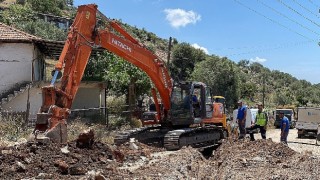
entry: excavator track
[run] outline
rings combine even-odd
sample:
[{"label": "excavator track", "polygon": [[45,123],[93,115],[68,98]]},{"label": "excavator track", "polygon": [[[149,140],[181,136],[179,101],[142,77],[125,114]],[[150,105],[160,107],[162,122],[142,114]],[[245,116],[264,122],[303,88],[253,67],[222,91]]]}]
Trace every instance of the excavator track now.
[{"label": "excavator track", "polygon": [[211,146],[219,144],[220,140],[224,138],[223,131],[221,127],[211,126],[207,126],[205,127],[191,128],[179,129],[171,131],[168,132],[164,137],[164,147],[168,150],[177,150],[184,146],[191,146],[195,148],[198,148]]},{"label": "excavator track", "polygon": [[114,143],[117,145],[119,145],[127,142],[132,138],[140,142],[151,145],[151,144],[156,145],[160,147],[163,145],[163,140],[164,136],[169,130],[170,129],[163,128],[160,126],[154,126],[150,127],[146,127],[138,128],[131,130],[124,131],[118,134],[114,139]]},{"label": "excavator track", "polygon": [[184,146],[190,146],[196,148],[201,148],[219,145],[220,141],[225,137],[224,132],[222,127],[216,126],[210,126],[191,128],[187,128],[172,130],[166,128],[162,128],[161,126],[146,127],[129,130],[120,133],[115,137],[114,142],[117,146],[118,145],[128,142],[130,138],[134,138],[138,141],[149,145],[153,145],[166,148],[168,150],[177,150]]}]

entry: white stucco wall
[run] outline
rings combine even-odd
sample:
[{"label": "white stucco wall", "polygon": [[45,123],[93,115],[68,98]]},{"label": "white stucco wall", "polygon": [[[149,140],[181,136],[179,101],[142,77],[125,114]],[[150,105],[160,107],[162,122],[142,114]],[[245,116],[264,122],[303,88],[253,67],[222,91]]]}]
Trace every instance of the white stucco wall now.
[{"label": "white stucco wall", "polygon": [[[90,83],[89,87],[85,85],[81,85],[77,93],[71,109],[95,108],[102,106],[105,106],[104,99],[105,98],[104,89],[99,87],[100,86],[93,86]],[[28,91],[26,90],[25,89],[24,93],[19,95],[7,103],[2,105],[1,106],[2,111],[11,111],[15,112],[26,111],[27,107],[27,103]],[[30,88],[30,93],[29,97],[30,105],[30,113],[31,115],[35,115],[38,111],[42,104],[42,93],[40,85],[39,87],[34,87]]]},{"label": "white stucco wall", "polygon": [[[2,104],[1,107],[2,111],[17,112],[25,111],[27,110],[27,106],[28,90],[25,90],[24,93],[21,94],[16,97],[7,103],[6,104]],[[34,87],[30,88],[29,98],[30,106],[30,114],[31,114],[35,115],[38,111],[42,104],[42,95],[41,88],[37,87]]]},{"label": "white stucco wall", "polygon": [[29,43],[0,43],[0,93],[10,89],[18,83],[26,81],[30,82],[32,79],[32,61],[34,58],[34,46]]},{"label": "white stucco wall", "polygon": [[75,99],[72,106],[72,109],[80,109],[93,108],[97,108],[101,106],[104,106],[104,95],[103,88],[101,91],[99,88],[95,87],[80,87],[78,91]]}]

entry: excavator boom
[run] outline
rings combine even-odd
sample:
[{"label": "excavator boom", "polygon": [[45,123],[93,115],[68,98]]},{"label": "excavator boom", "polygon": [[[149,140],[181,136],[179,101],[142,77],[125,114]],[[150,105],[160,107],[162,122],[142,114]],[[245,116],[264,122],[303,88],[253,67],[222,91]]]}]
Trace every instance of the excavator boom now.
[{"label": "excavator boom", "polygon": [[[136,40],[114,21],[109,21],[109,25],[107,29],[99,30],[96,27],[97,15],[97,5],[92,4],[79,6],[74,22],[71,27],[64,47],[58,62],[55,67],[55,72],[50,85],[42,88],[43,103],[37,116],[37,121],[35,131],[46,131],[46,135],[56,142],[67,142],[66,121],[70,112],[71,107],[82,78],[91,53],[92,49],[97,47],[101,47],[121,57],[143,70],[150,77],[156,88],[161,98],[166,113],[170,108],[170,96],[172,88],[172,81],[163,61]],[[63,72],[59,88],[55,86],[56,79],[61,71]],[[159,104],[155,104],[159,117],[161,115]],[[113,31],[115,31],[121,35],[116,35]],[[153,93],[156,100],[157,96]]]},{"label": "excavator boom", "polygon": [[[131,138],[136,138],[141,142],[155,139],[160,141],[159,144],[170,150],[178,149],[183,146],[202,147],[216,145],[225,136],[223,127],[221,125],[222,120],[219,113],[215,115],[209,88],[204,83],[198,82],[179,82],[173,83],[165,63],[157,56],[134,38],[119,25],[114,21],[107,20],[108,24],[106,29],[97,29],[96,25],[97,23],[97,6],[93,4],[87,5],[79,6],[74,22],[71,27],[64,47],[58,62],[56,65],[54,75],[50,85],[42,88],[43,103],[37,116],[35,132],[45,132],[45,135],[55,142],[63,143],[67,142],[67,119],[74,99],[78,89],[91,53],[93,48],[103,48],[115,54],[144,71],[151,79],[155,87],[151,90],[154,99],[156,112],[149,112],[143,115],[144,119],[142,120],[144,125],[157,124],[160,126],[145,127],[121,133],[115,137],[115,145],[124,142]],[[93,143],[93,133],[90,131],[79,136],[77,143],[87,146]],[[61,73],[63,72],[59,88],[54,84]],[[162,104],[160,105],[157,98],[159,94]],[[216,105],[216,109],[221,107]],[[216,117],[221,119],[214,119]]]}]

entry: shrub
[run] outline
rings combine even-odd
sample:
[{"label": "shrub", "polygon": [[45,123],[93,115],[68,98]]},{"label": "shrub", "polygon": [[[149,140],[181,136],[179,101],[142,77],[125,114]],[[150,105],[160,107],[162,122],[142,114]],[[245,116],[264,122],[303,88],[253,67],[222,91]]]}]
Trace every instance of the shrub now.
[{"label": "shrub", "polygon": [[2,114],[0,114],[0,141],[16,141],[20,138],[27,138],[29,134],[30,134],[32,130],[31,129],[27,130],[25,130],[22,128],[24,124],[24,116],[21,115],[11,114],[5,116]]}]

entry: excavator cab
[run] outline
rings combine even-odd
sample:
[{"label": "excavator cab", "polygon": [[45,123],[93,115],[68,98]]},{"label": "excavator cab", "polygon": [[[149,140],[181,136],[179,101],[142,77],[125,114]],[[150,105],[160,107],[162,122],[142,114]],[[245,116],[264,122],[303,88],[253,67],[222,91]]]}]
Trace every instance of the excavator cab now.
[{"label": "excavator cab", "polygon": [[205,84],[198,82],[184,82],[182,83],[178,83],[173,85],[172,95],[171,96],[171,108],[169,114],[169,120],[172,125],[184,126],[188,126],[194,124],[198,124],[208,115],[210,116],[212,113],[212,101],[210,97],[210,92],[209,88],[207,88]]}]

